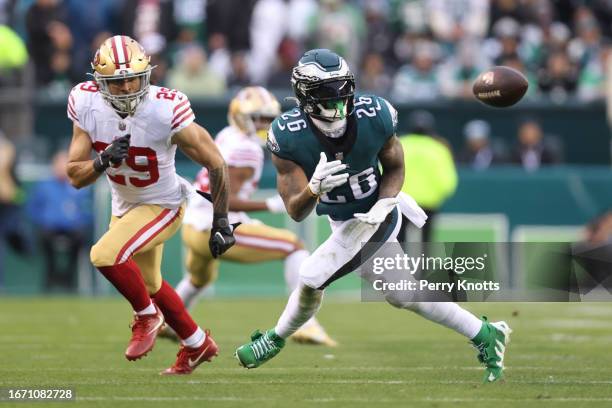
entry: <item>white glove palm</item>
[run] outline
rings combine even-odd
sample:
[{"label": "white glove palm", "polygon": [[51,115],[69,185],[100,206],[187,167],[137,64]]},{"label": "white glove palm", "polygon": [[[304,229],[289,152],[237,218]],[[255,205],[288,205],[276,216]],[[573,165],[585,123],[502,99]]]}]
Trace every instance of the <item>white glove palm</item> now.
[{"label": "white glove palm", "polygon": [[348,173],[333,174],[346,169],[347,165],[338,160],[327,162],[327,158],[324,152],[321,152],[320,156],[320,160],[316,167],[312,177],[308,183],[308,187],[314,195],[320,196],[347,182],[349,176]]},{"label": "white glove palm", "polygon": [[286,208],[284,202],[281,197],[281,196],[277,194],[276,196],[270,197],[265,200],[266,205],[269,211],[273,213],[284,213],[286,212]]},{"label": "white glove palm", "polygon": [[376,202],[367,213],[355,213],[353,216],[363,222],[374,225],[382,223],[388,215],[398,203],[398,199],[394,197],[380,199]]}]

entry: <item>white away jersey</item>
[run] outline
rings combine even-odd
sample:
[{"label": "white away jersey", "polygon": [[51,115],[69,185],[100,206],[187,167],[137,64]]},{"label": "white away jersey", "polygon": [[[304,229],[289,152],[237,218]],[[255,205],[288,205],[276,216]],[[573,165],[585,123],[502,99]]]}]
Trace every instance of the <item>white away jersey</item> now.
[{"label": "white away jersey", "polygon": [[147,95],[137,108],[134,115],[122,119],[102,97],[95,82],[90,81],[76,85],[72,90],[68,99],[67,115],[76,125],[88,133],[96,151],[101,153],[114,139],[131,133],[129,155],[120,165],[108,167],[106,174],[111,186],[113,215],[120,216],[132,208],[140,204],[155,204],[168,208],[178,208],[191,191],[191,185],[176,174],[175,165],[176,145],[171,144],[172,135],[192,123],[194,118],[188,98],[181,92],[151,85]]},{"label": "white away jersey", "polygon": [[[228,126],[217,135],[215,142],[229,167],[247,167],[253,169],[253,176],[244,182],[238,194],[241,199],[248,200],[256,190],[261,176],[264,159],[263,149],[256,137],[245,134],[235,127]],[[200,230],[209,230],[212,225],[212,204],[206,200],[195,199],[190,201],[183,222],[191,225]],[[202,168],[198,174],[194,185],[197,189],[206,192],[210,192],[207,168]],[[253,222],[244,212],[229,212],[228,217],[230,223],[240,222],[244,223]]]}]

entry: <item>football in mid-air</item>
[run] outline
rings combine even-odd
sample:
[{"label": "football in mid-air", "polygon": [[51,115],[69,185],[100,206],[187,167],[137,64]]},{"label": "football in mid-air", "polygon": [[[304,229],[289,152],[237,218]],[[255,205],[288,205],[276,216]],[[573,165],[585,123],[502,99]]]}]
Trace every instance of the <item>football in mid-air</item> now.
[{"label": "football in mid-air", "polygon": [[528,86],[528,82],[525,76],[520,72],[512,68],[505,66],[496,66],[483,72],[478,76],[473,85],[473,93],[476,98],[485,104],[496,107],[508,107],[513,105],[519,101],[526,93]]}]

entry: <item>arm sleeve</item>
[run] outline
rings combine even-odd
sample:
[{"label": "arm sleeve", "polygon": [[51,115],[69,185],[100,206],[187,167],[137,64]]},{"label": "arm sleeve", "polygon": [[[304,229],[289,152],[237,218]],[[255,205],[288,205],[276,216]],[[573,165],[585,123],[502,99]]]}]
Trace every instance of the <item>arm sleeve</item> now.
[{"label": "arm sleeve", "polygon": [[267,149],[273,154],[283,159],[289,160],[293,160],[285,140],[284,135],[278,127],[278,119],[276,119],[270,127],[267,138],[266,145]]},{"label": "arm sleeve", "polygon": [[195,115],[191,108],[190,101],[186,95],[179,91],[174,91],[176,96],[173,101],[172,108],[170,137],[192,123],[195,119]]},{"label": "arm sleeve", "polygon": [[383,117],[383,123],[385,139],[388,139],[396,134],[398,119],[398,113],[396,109],[386,99],[379,97],[382,109],[387,113]]},{"label": "arm sleeve", "polygon": [[67,115],[70,120],[80,128],[85,130],[82,119],[79,115],[80,106],[79,94],[76,85],[71,91],[68,97],[67,110]]}]

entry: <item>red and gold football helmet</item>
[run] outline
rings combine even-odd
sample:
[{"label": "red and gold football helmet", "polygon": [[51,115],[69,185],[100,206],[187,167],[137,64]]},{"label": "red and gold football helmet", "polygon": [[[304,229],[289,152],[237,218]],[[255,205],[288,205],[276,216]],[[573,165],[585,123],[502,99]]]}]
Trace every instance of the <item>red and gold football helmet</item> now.
[{"label": "red and gold football helmet", "polygon": [[276,116],[280,115],[280,105],[274,95],[265,88],[258,86],[252,86],[241,89],[235,97],[230,102],[228,113],[228,121],[232,126],[236,127],[246,134],[251,135],[255,134],[260,138],[262,143],[265,143],[269,126]]},{"label": "red and gold football helmet", "polygon": [[[94,71],[93,75],[99,86],[99,90],[102,95],[118,113],[132,115],[138,105],[145,97],[149,89],[151,72],[153,68],[150,64],[150,57],[146,53],[143,47],[136,41],[128,36],[116,35],[105,40],[97,51],[91,65]],[[129,94],[115,95],[109,91],[109,81],[130,79],[136,77],[140,78],[140,85],[138,91]]]}]

